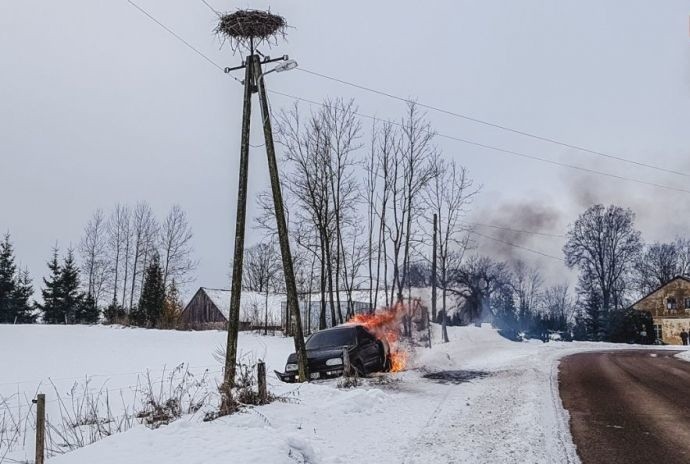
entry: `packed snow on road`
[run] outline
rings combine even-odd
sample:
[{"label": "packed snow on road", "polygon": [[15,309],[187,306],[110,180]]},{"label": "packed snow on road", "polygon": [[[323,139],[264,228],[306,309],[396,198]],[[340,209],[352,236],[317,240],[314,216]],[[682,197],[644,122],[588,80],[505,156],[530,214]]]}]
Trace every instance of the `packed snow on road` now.
[{"label": "packed snow on road", "polygon": [[[419,347],[412,350],[406,371],[372,375],[353,388],[344,388],[340,379],[297,385],[281,383],[272,371],[282,371],[294,344],[291,338],[242,333],[239,344],[241,357],[248,362],[265,360],[269,374],[269,390],[279,399],[265,406],[245,408],[242,412],[205,423],[202,412],[218,399],[213,394],[222,377],[221,364],[213,354],[224,344],[226,333],[218,331],[192,332],[150,330],[96,326],[0,326],[0,348],[11,355],[0,358],[1,417],[21,412],[31,417],[30,401],[38,391],[45,392],[49,422],[59,417],[70,402],[79,402],[86,392],[107,392],[113,417],[136,412],[137,392],[144,383],[153,383],[153,389],[170,387],[165,384],[178,366],[195,379],[203,379],[206,406],[154,430],[134,420],[131,428],[77,449],[52,449],[51,464],[161,463],[226,462],[257,463],[327,463],[366,462],[391,463],[462,462],[482,463],[507,462],[555,463],[578,461],[568,428],[568,419],[558,396],[557,379],[558,360],[565,355],[589,350],[620,349],[621,345],[579,342],[511,342],[489,327],[449,327],[450,343],[435,343],[431,349]],[[31,424],[27,425],[23,438],[9,450],[0,448],[0,457],[10,462],[34,460]],[[440,340],[440,327],[434,326],[433,340]]]}]

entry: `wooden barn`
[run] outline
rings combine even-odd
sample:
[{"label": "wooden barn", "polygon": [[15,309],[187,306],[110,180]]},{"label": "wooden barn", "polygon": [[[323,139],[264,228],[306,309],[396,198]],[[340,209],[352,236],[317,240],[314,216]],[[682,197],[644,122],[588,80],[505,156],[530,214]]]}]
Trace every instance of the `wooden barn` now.
[{"label": "wooden barn", "polygon": [[690,278],[682,276],[677,276],[669,282],[661,286],[632,305],[633,309],[650,313],[653,319],[655,334],[657,339],[669,344],[681,344],[680,334],[683,329],[690,330]]},{"label": "wooden barn", "polygon": [[[181,317],[182,326],[191,329],[226,329],[229,315],[231,290],[200,287],[183,310]],[[281,324],[280,313],[280,302],[281,296],[260,294],[256,292],[243,291],[241,295],[240,310],[240,330],[246,330],[266,327],[270,329],[280,328]]]},{"label": "wooden barn", "polygon": [[230,302],[230,291],[222,289],[213,289],[201,287],[194,295],[184,309],[181,315],[181,321],[184,327],[198,329],[221,329],[226,327],[228,319]]}]

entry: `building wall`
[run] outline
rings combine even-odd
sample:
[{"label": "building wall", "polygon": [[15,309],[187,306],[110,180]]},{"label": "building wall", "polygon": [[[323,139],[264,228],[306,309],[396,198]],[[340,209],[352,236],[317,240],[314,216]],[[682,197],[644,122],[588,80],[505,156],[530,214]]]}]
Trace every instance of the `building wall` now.
[{"label": "building wall", "polygon": [[[685,331],[690,331],[690,280],[681,278],[677,278],[638,302],[633,307],[635,310],[644,311],[651,313],[655,326],[655,330],[661,331],[661,338],[665,343],[674,344],[681,344],[680,333],[684,327]],[[676,306],[675,309],[669,308],[669,303],[670,299],[675,299]]]}]

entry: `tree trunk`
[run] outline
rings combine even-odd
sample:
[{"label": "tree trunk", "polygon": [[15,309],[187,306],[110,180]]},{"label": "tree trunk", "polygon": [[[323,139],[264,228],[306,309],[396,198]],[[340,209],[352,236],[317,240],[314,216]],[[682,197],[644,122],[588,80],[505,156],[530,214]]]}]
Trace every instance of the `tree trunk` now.
[{"label": "tree trunk", "polygon": [[325,250],[326,252],[326,265],[328,285],[329,297],[329,301],[331,313],[331,328],[337,325],[336,313],[334,297],[333,279],[333,275],[331,251],[330,249],[331,247],[330,241],[327,241]]},{"label": "tree trunk", "polygon": [[321,256],[321,260],[320,291],[321,295],[320,308],[319,331],[327,328],[326,313],[326,262],[325,241],[323,237],[323,231],[320,235]]}]

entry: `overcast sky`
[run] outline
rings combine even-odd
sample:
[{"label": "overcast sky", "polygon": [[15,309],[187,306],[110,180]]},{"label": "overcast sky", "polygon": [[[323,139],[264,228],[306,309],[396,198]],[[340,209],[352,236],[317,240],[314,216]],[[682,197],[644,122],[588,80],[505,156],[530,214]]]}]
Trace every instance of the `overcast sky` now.
[{"label": "overcast sky", "polygon": [[[200,263],[195,286],[227,287],[228,265],[232,253],[242,88],[122,0],[65,0],[59,1],[0,1],[0,231],[11,232],[19,261],[30,269],[37,291],[53,244],[77,246],[83,226],[95,209],[109,210],[117,203],[149,202],[160,217],[175,202],[188,212],[194,231],[194,248]],[[270,7],[290,21],[289,41],[271,51],[274,56],[288,54],[303,67],[503,125],[690,174],[690,1],[673,0],[463,1],[323,1],[281,0],[277,2],[208,0],[218,10]],[[639,227],[648,240],[669,240],[679,233],[690,234],[690,195],[571,170],[439,138],[436,143],[446,156],[459,160],[483,188],[472,213],[475,221],[560,233],[591,202],[617,203],[635,209]],[[568,163],[690,190],[690,178],[637,167],[493,129],[439,113],[427,113],[438,132]],[[212,34],[216,16],[199,0],[134,0],[223,67],[240,63]],[[339,96],[356,98],[361,112],[398,120],[405,104],[294,71],[268,76],[268,87],[314,100]],[[480,238],[480,250],[538,260],[550,277],[564,275],[561,263]],[[263,147],[251,151],[250,198],[268,185]],[[519,243],[560,257],[562,239],[530,236]],[[262,144],[259,124],[254,122],[252,144]],[[292,103],[288,99],[273,96],[273,109]]]}]

